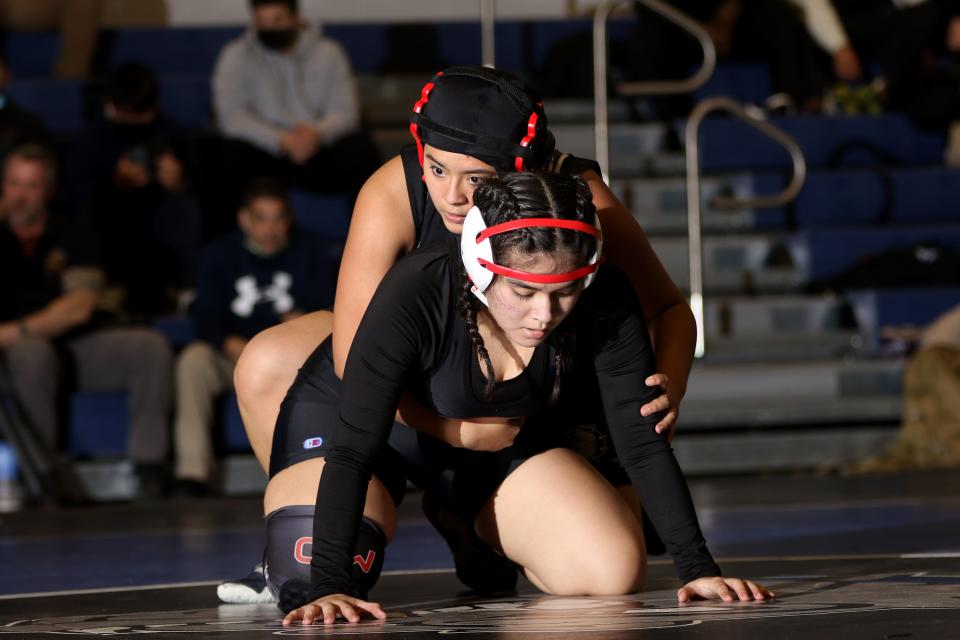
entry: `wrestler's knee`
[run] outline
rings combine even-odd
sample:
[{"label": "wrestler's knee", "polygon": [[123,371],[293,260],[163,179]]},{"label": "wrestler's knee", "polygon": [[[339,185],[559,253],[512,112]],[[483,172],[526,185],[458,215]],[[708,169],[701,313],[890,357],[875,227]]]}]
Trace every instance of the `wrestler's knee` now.
[{"label": "wrestler's knee", "polygon": [[234,371],[234,383],[237,394],[241,402],[249,400],[268,394],[276,388],[283,377],[283,373],[288,367],[281,352],[273,347],[274,341],[269,330],[259,334],[248,342],[236,364]]},{"label": "wrestler's knee", "polygon": [[621,540],[608,542],[600,541],[590,549],[584,550],[584,557],[581,563],[583,593],[590,595],[618,595],[635,592],[642,588],[646,572],[646,558],[642,543],[631,536],[623,535]]}]

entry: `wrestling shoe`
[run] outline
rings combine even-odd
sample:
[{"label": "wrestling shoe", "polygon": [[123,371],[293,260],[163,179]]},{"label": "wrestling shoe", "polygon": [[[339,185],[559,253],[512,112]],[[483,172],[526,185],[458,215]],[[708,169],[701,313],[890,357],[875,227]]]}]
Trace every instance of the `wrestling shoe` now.
[{"label": "wrestling shoe", "polygon": [[490,546],[479,538],[472,527],[457,514],[443,507],[437,498],[425,491],[422,501],[422,508],[426,517],[444,539],[453,554],[457,578],[466,586],[479,594],[490,594],[515,590],[517,579],[517,564],[494,551]]},{"label": "wrestling shoe", "polygon": [[221,602],[229,604],[270,604],[275,603],[275,599],[267,587],[262,564],[257,564],[246,577],[236,580],[224,582],[217,586],[217,596]]}]

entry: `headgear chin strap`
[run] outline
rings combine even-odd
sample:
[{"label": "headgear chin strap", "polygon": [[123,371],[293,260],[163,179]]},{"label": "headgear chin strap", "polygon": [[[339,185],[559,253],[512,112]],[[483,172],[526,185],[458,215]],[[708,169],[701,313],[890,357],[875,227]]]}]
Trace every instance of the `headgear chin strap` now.
[{"label": "headgear chin strap", "polygon": [[[489,305],[484,292],[490,285],[495,274],[526,282],[541,284],[558,284],[583,279],[584,289],[591,284],[602,261],[602,234],[598,216],[593,225],[573,220],[550,218],[525,218],[487,227],[479,208],[474,206],[469,211],[464,221],[461,236],[461,257],[472,284],[472,292],[485,305]],[[597,248],[588,265],[570,272],[544,274],[519,271],[494,263],[490,236],[518,229],[532,227],[565,228],[595,236],[597,240]]]}]

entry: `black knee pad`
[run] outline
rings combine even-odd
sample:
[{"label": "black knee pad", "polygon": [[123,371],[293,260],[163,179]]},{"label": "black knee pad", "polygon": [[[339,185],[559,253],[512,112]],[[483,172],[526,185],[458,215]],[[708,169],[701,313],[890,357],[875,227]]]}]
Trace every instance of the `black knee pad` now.
[{"label": "black knee pad", "polygon": [[298,580],[310,584],[310,567],[312,544],[312,533],[314,506],[296,505],[279,508],[266,516],[266,548],[264,558],[264,570],[268,588],[276,599],[280,599],[281,586],[292,580]]},{"label": "black knee pad", "polygon": [[[280,508],[267,516],[267,546],[265,556],[265,575],[268,587],[276,599],[293,608],[305,603],[293,604],[308,595],[310,582],[310,563],[312,554],[314,506],[298,505]],[[386,540],[384,533],[377,524],[367,518],[362,518],[359,528],[348,594],[363,600],[376,583],[382,570]]]}]

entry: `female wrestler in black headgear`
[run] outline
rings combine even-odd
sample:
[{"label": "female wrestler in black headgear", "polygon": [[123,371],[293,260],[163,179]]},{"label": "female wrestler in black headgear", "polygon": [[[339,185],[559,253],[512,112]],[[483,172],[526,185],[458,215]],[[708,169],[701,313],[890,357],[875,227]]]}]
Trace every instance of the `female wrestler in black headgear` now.
[{"label": "female wrestler in black headgear", "polygon": [[[555,152],[543,108],[523,83],[509,74],[475,66],[447,69],[425,86],[414,109],[411,126],[417,144],[386,164],[368,180],[358,199],[342,263],[334,317],[333,359],[339,375],[360,319],[379,281],[397,258],[432,239],[459,232],[477,182],[498,172],[537,167],[550,171],[583,175],[588,183],[608,233],[607,254],[610,261],[623,267],[635,290],[652,332],[659,372],[645,381],[665,391],[641,409],[645,415],[667,410],[655,429],[671,433],[692,357],[695,329],[689,308],[655,256],[639,226],[601,181],[595,164]],[[273,430],[279,405],[299,365],[330,330],[330,314],[317,313],[274,328],[255,338],[246,348],[236,370],[237,391],[249,437],[262,465],[267,468]],[[457,446],[494,450],[508,445],[517,434],[516,422],[495,421],[491,424],[441,418],[406,401],[400,409],[408,422]],[[299,497],[301,505],[312,502],[312,490],[292,471],[275,476],[279,496]],[[384,514],[393,509],[389,493],[374,485],[368,501],[369,512],[390,536],[394,525]],[[632,488],[625,486],[623,494],[630,507],[640,512]]]},{"label": "female wrestler in black headgear", "polygon": [[[580,455],[555,444],[556,424],[526,425],[512,447],[495,454],[457,450],[392,422],[404,390],[442,415],[534,416],[554,407],[575,408],[584,386],[592,381],[600,390],[603,417],[625,469],[674,557],[682,582],[680,601],[693,596],[763,601],[771,595],[764,587],[735,578],[723,578],[707,550],[682,475],[665,438],[653,430],[659,416],[642,417],[639,410],[658,392],[643,385],[655,367],[646,325],[629,284],[612,266],[597,274],[602,258],[590,188],[577,177],[511,172],[479,185],[459,239],[442,240],[401,260],[385,276],[366,311],[349,354],[341,388],[336,389],[332,360],[320,351],[307,361],[283,403],[270,466],[323,454],[322,470],[313,518],[310,583],[284,567],[283,582],[274,570],[290,564],[283,534],[267,534],[281,549],[268,548],[267,576],[289,614],[284,623],[359,619],[359,610],[382,618],[379,606],[364,599],[369,585],[354,567],[373,564],[376,554],[357,552],[356,541],[371,524],[362,522],[366,489],[372,474],[385,482],[399,468],[429,487],[435,479],[452,476],[450,498],[475,518],[476,529],[485,541],[521,566],[534,586],[556,595],[607,595],[634,592],[643,586],[647,558],[639,522],[612,486]],[[315,453],[303,454],[296,444],[322,439]],[[284,517],[282,507],[270,520]]]},{"label": "female wrestler in black headgear", "polygon": [[[362,314],[384,274],[399,257],[447,232],[458,233],[478,181],[499,171],[518,169],[517,148],[522,148],[522,167],[580,175],[589,185],[608,236],[607,258],[624,270],[633,285],[651,331],[659,370],[648,382],[664,390],[644,411],[650,413],[667,410],[656,430],[672,435],[693,357],[696,329],[693,317],[681,292],[670,279],[635,220],[603,182],[596,163],[556,152],[542,104],[525,83],[508,73],[479,67],[451,67],[424,86],[410,125],[418,144],[387,162],[369,179],[358,197],[341,265],[333,318],[321,311],[267,330],[248,343],[236,369],[237,394],[254,450],[266,469],[272,430],[280,403],[298,368],[323,337],[334,327],[334,360],[340,374]],[[418,161],[418,148],[423,150],[423,162]]]}]

